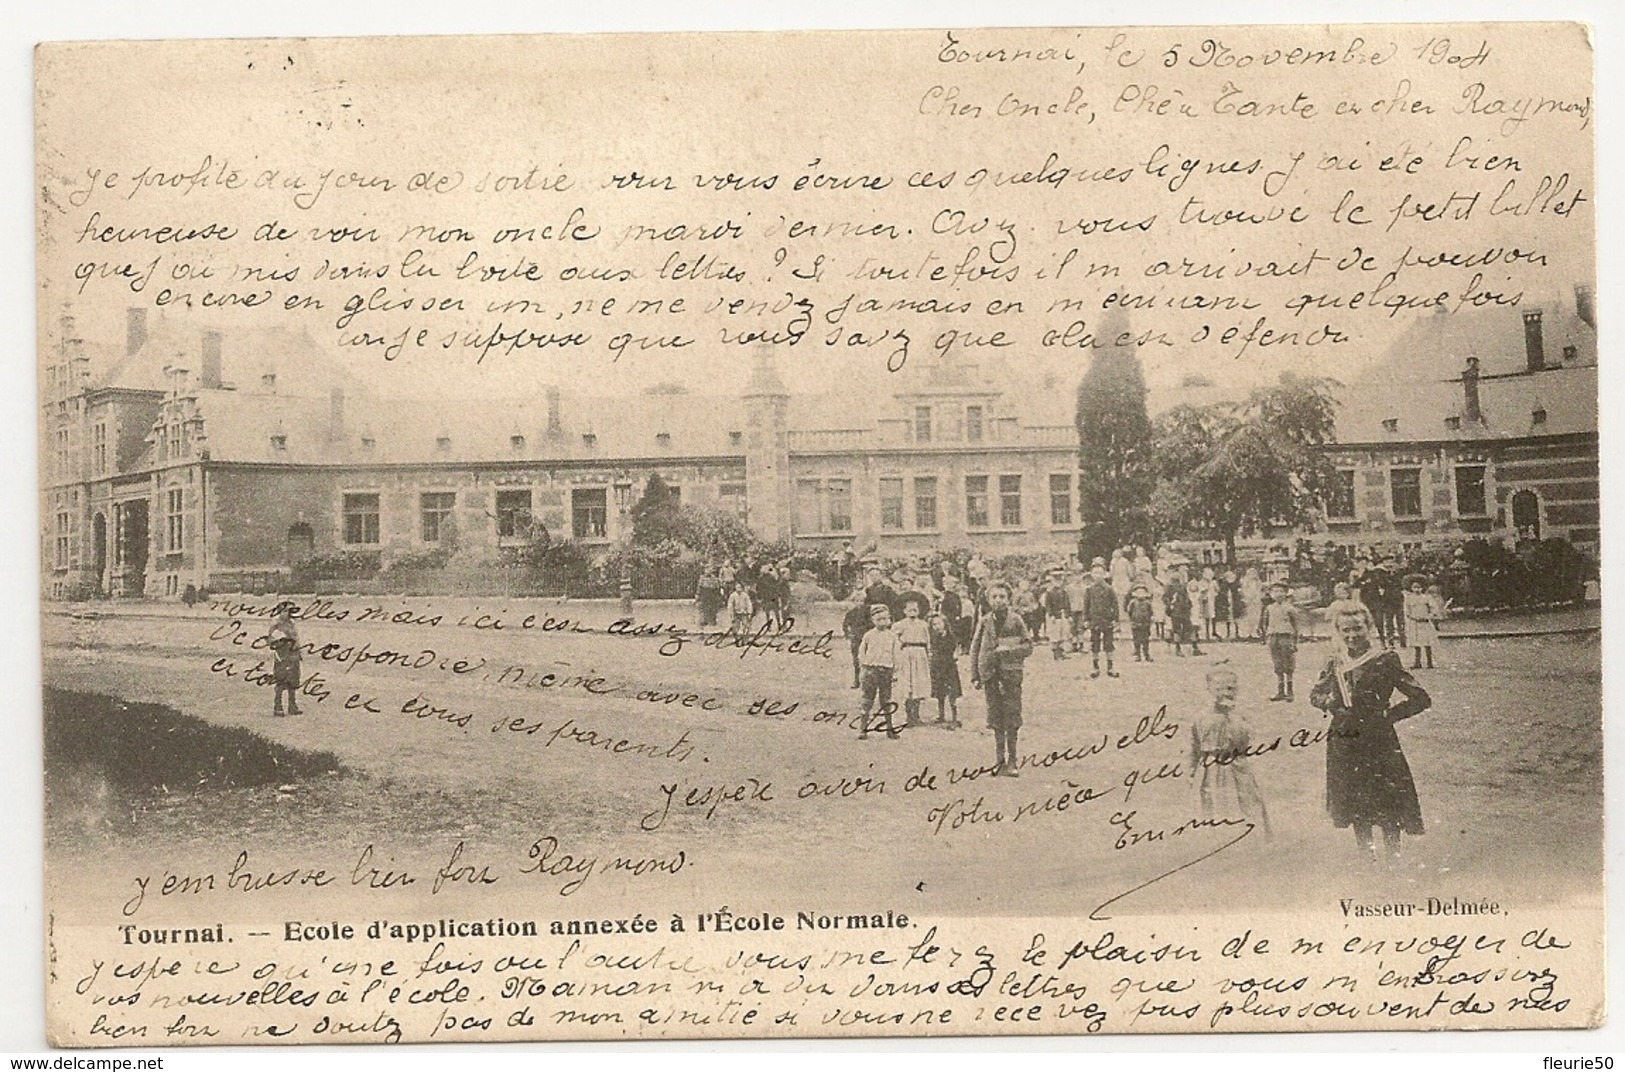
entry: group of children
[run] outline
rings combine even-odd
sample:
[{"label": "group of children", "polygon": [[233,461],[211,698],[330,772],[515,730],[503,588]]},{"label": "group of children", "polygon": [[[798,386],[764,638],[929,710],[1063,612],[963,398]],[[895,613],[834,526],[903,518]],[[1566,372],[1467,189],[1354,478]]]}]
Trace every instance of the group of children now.
[{"label": "group of children", "polygon": [[1412,651],[1411,669],[1435,668],[1433,649],[1438,640],[1440,623],[1448,616],[1449,604],[1439,584],[1429,582],[1420,574],[1405,577],[1401,609],[1405,627],[1403,631],[1383,627],[1381,620],[1363,599],[1361,591],[1348,584],[1339,582],[1333,586],[1333,599],[1326,609],[1329,617],[1334,623],[1341,612],[1349,611],[1363,615],[1374,641],[1384,649],[1398,650],[1408,646]]},{"label": "group of children", "polygon": [[781,629],[790,612],[791,594],[791,572],[788,563],[758,563],[752,558],[737,568],[726,562],[705,564],[697,585],[695,600],[700,612],[701,627],[717,625],[720,613],[726,613],[728,630],[738,636],[748,636],[758,613],[762,615],[769,630]]},{"label": "group of children", "polygon": [[[958,699],[963,693],[957,662],[958,645],[945,616],[939,612],[922,619],[926,609],[921,599],[911,598],[903,601],[903,616],[894,626],[890,604],[879,602],[854,608],[866,617],[867,627],[858,632],[854,658],[854,686],[862,689],[861,739],[868,739],[872,715],[881,717],[887,738],[896,739],[899,735],[893,716],[898,707],[892,696],[900,696],[907,726],[922,725],[921,708],[926,697],[937,699],[937,723],[948,729],[960,729]],[[851,636],[857,624],[850,614],[847,627]]]},{"label": "group of children", "polygon": [[[957,702],[963,693],[956,657],[962,650],[951,621],[915,592],[902,596],[902,617],[894,622],[891,602],[861,598],[848,613],[845,630],[854,640],[854,687],[862,688],[861,740],[875,730],[894,740],[901,735],[892,714],[901,708],[907,726],[922,725],[921,708],[925,698],[937,699],[937,724],[954,730],[961,726]],[[1266,839],[1273,836],[1268,808],[1249,760],[1255,731],[1238,705],[1239,675],[1225,660],[1207,671],[1205,681],[1211,702],[1189,720],[1189,768],[1202,818],[1249,821]],[[1328,744],[1328,805],[1334,825],[1353,826],[1362,849],[1371,850],[1373,829],[1383,829],[1385,853],[1375,853],[1379,863],[1396,859],[1401,832],[1420,832],[1420,814],[1398,742],[1389,732],[1380,750],[1342,741]],[[983,691],[996,749],[995,774],[1019,777],[1018,735],[1022,722],[1023,665],[1037,636],[1026,615],[1012,607],[1010,587],[992,581],[975,601],[975,632],[969,648],[972,684]],[[1115,679],[1113,636],[1121,619],[1127,619],[1136,662],[1150,662],[1154,604],[1149,584],[1134,582],[1122,607],[1104,561],[1095,559],[1077,600],[1049,584],[1041,603],[1045,628],[1057,660],[1081,648],[1087,631],[1094,679],[1102,672]],[[1392,709],[1394,720],[1426,705],[1426,694],[1397,667],[1380,675],[1366,668],[1374,655],[1384,652],[1373,615],[1346,585],[1338,585],[1327,611],[1338,650],[1316,690],[1314,701],[1345,721],[1361,716],[1382,719],[1386,696],[1365,695],[1392,678],[1410,705]],[[1297,652],[1309,618],[1278,580],[1259,599],[1256,633],[1265,642],[1277,680],[1272,702],[1296,701]],[[1437,591],[1428,591],[1424,578],[1409,577],[1404,608],[1417,667],[1433,665],[1432,644],[1447,606]],[[1189,592],[1176,571],[1166,588],[1172,644],[1188,639],[1199,656],[1198,629],[1183,613]],[[1395,784],[1379,793],[1362,782],[1359,771],[1378,763]],[[1368,633],[1376,642],[1370,653],[1342,644],[1342,633]],[[1333,697],[1326,682],[1342,683]]]}]

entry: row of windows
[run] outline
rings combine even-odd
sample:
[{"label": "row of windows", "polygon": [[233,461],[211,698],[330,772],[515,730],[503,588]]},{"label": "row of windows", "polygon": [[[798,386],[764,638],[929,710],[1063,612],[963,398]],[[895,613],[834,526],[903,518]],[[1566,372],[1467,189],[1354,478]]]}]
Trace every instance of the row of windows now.
[{"label": "row of windows", "polygon": [[[1388,472],[1388,488],[1390,503],[1390,516],[1401,519],[1421,518],[1423,514],[1421,467],[1393,467]],[[1456,515],[1460,517],[1482,517],[1488,514],[1485,465],[1461,465],[1454,468]],[[1355,469],[1341,469],[1337,473],[1326,506],[1327,518],[1334,520],[1352,520],[1356,518]]]},{"label": "row of windows", "polygon": [[[890,476],[878,480],[879,525],[882,531],[937,531],[940,526],[940,490],[943,482],[937,476]],[[1021,528],[1024,522],[1022,474],[968,475],[963,480],[964,523],[968,529]],[[795,491],[795,531],[804,534],[853,532],[852,480],[848,478],[797,479]],[[1063,473],[1049,476],[1050,525],[1065,526],[1074,523],[1072,475]]]},{"label": "row of windows", "polygon": [[[611,488],[575,488],[570,491],[570,535],[577,540],[607,539],[611,489],[617,509],[625,511],[633,502],[634,484],[620,481]],[[346,545],[371,546],[381,543],[381,495],[373,491],[343,494],[342,519],[342,539]],[[533,518],[533,494],[530,488],[498,490],[495,497],[498,541],[517,542],[530,537]],[[450,491],[421,492],[418,501],[418,535],[423,543],[439,543],[452,531],[458,493]],[[745,484],[734,482],[718,485],[721,508],[745,515]],[[680,502],[681,486],[667,485],[669,496]]]},{"label": "row of windows", "polygon": [[[91,474],[98,477],[108,475],[110,462],[108,428],[106,421],[97,421],[91,428]],[[55,470],[58,476],[66,479],[76,475],[72,455],[70,429],[62,428],[53,433]],[[184,456],[186,444],[182,424],[170,423],[157,440],[160,460],[175,460]]]}]

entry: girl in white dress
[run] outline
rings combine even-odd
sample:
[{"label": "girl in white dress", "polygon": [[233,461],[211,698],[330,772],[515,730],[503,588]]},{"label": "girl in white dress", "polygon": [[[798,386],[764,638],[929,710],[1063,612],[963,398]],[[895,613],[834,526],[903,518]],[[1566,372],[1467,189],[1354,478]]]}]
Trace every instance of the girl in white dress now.
[{"label": "girl in white dress", "polygon": [[903,617],[894,628],[899,650],[895,694],[903,698],[907,725],[920,725],[921,701],[931,695],[931,675],[929,654],[930,634],[928,623],[922,618],[923,608],[918,599],[909,599],[903,606]]}]

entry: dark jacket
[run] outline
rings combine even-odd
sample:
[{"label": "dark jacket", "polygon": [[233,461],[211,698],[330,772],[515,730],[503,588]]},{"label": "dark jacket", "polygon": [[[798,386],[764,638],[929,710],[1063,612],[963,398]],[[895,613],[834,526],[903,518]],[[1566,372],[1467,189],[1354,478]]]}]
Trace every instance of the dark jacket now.
[{"label": "dark jacket", "polygon": [[971,655],[974,679],[978,681],[991,677],[995,672],[1020,675],[1023,669],[1022,663],[1032,652],[1031,635],[1021,615],[1012,608],[1006,608],[1002,624],[997,621],[998,615],[991,610],[981,618],[972,644]]},{"label": "dark jacket", "polygon": [[1113,626],[1119,618],[1119,607],[1116,593],[1107,580],[1103,578],[1092,581],[1086,591],[1082,610],[1085,621],[1092,626]]}]

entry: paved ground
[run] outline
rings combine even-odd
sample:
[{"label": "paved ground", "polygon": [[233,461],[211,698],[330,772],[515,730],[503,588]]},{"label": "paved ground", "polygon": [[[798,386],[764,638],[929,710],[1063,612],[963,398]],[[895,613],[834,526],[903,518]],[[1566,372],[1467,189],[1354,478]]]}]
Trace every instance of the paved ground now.
[{"label": "paved ground", "polygon": [[[1255,763],[1277,828],[1272,843],[1255,836],[1118,900],[1107,911],[1121,915],[1246,905],[1250,910],[1332,905],[1337,898],[1405,890],[1412,896],[1492,896],[1519,903],[1599,899],[1602,822],[1599,646],[1596,633],[1456,640],[1440,646],[1441,668],[1422,674],[1436,707],[1401,729],[1430,827],[1396,875],[1359,867],[1347,832],[1334,832],[1321,815],[1324,716],[1304,703],[1265,703],[1274,682],[1261,644],[1216,644],[1204,658],[1175,659],[1157,645],[1152,666],[1120,665],[1121,679],[1089,680],[1085,660],[1053,661],[1043,649],[1030,661],[1021,779],[987,777],[993,749],[978,693],[962,701],[963,730],[912,729],[898,741],[857,741],[845,645],[837,637],[834,656],[715,649],[665,636],[607,636],[612,605],[544,602],[498,607],[448,600],[385,601],[383,608],[420,624],[357,623],[363,601],[338,600],[302,624],[302,639],[332,647],[330,660],[306,657],[308,715],[272,720],[269,688],[250,682],[263,622],[214,610],[129,605],[46,615],[46,683],[62,688],[164,704],[214,723],[248,727],[285,746],[336,751],[349,773],[288,788],[122,798],[83,771],[52,789],[52,853],[70,875],[77,864],[207,870],[244,848],[267,867],[354,861],[366,847],[404,868],[435,866],[462,840],[464,860],[507,876],[492,895],[511,895],[518,871],[544,901],[584,875],[565,903],[593,909],[640,905],[671,911],[794,894],[944,913],[1081,913],[1217,849],[1234,835],[1215,829],[1171,833],[1195,814],[1192,781],[1169,776],[1185,754],[1189,717],[1204,701],[1203,672],[1222,658],[1236,667],[1258,740],[1283,742]],[[1305,695],[1328,648],[1311,642],[1301,653],[1299,692]]]}]

